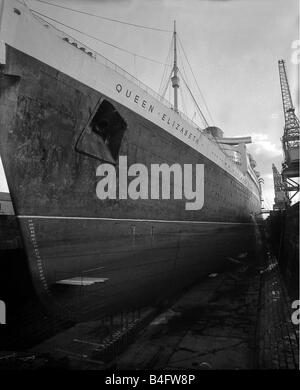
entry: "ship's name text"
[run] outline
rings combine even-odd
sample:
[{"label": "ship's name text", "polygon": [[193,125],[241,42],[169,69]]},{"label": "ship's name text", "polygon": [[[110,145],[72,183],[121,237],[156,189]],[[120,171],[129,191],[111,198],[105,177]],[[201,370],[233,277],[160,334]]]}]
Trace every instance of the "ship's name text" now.
[{"label": "ship's name text", "polygon": [[[140,163],[131,164],[128,168],[127,156],[120,156],[118,166],[106,163],[101,164],[97,167],[96,176],[100,178],[96,187],[96,194],[99,200],[112,199],[130,199],[134,200],[143,199],[167,200],[172,199],[176,200],[185,199],[185,210],[200,210],[204,204],[204,164],[198,164],[182,164],[175,163],[170,166],[166,163],[158,164],[150,164],[150,174],[148,171],[148,167]],[[133,179],[128,183],[130,177]]]},{"label": "ship's name text", "polygon": [[[197,136],[187,129],[176,119],[175,120],[175,115],[171,115],[161,111],[157,106],[153,104],[148,102],[145,98],[128,88],[124,88],[122,84],[118,83],[115,87],[118,94],[122,95],[126,98],[140,107],[144,110],[153,115],[157,115],[160,120],[162,125],[165,126],[174,131],[179,132],[187,139],[191,141],[196,144],[199,144],[199,140],[200,130]],[[178,113],[176,115],[178,118]]]}]

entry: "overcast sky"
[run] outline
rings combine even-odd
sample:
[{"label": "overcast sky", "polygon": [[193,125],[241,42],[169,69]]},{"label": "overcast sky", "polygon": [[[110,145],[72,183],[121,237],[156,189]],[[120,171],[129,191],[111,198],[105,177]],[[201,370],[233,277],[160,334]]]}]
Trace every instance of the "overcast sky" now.
[{"label": "overcast sky", "polygon": [[[169,30],[173,29],[173,20],[176,19],[178,34],[213,118],[213,124],[219,127],[225,132],[225,136],[252,135],[253,144],[249,148],[257,162],[257,167],[265,181],[264,196],[269,207],[273,204],[274,195],[273,191],[272,162],[280,169],[282,160],[281,138],[284,124],[277,63],[278,59],[285,59],[291,88],[297,114],[299,103],[299,94],[297,78],[298,65],[292,63],[292,42],[299,39],[299,0],[84,0],[48,0],[47,1],[91,13],[132,23]],[[125,49],[161,62],[165,62],[173,33],[142,29],[103,20],[61,9],[32,0],[25,0],[29,6],[40,12],[94,36]],[[118,64],[154,89],[158,91],[164,70],[163,66],[128,54],[94,40],[64,27],[58,26]],[[0,172],[0,192],[7,189],[3,172]],[[195,83],[190,84],[204,112],[205,107],[195,87]],[[191,104],[186,100],[186,105]]]}]

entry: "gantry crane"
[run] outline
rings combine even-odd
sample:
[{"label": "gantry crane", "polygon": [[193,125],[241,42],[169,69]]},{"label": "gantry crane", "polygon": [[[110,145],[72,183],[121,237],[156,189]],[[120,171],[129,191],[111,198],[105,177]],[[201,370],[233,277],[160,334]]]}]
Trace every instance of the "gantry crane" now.
[{"label": "gantry crane", "polygon": [[275,165],[276,164],[272,164],[273,175],[274,185],[274,190],[275,196],[274,201],[273,210],[279,210],[286,209],[287,206],[289,206],[290,202],[289,198],[287,196],[284,182],[283,181],[282,176],[277,169]]},{"label": "gantry crane", "polygon": [[299,192],[299,183],[292,179],[299,178],[299,140],[300,128],[299,119],[297,118],[293,104],[286,71],[284,60],[279,60],[278,62],[282,99],[285,123],[284,128],[284,134],[282,138],[282,143],[284,154],[284,161],[281,174],[283,183],[287,198],[291,201],[294,196]]}]

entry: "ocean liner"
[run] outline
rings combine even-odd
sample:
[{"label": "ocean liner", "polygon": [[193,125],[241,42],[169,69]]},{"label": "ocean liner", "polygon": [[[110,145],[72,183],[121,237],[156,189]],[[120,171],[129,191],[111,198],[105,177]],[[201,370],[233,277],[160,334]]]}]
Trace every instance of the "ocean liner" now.
[{"label": "ocean liner", "polygon": [[[257,216],[260,212],[260,188],[254,160],[247,152],[245,145],[251,141],[250,137],[225,138],[222,131],[215,127],[200,128],[178,110],[177,101],[178,77],[175,66],[172,81],[175,96],[174,105],[168,102],[148,87],[116,65],[34,14],[24,3],[16,0],[0,0],[0,152],[14,208],[19,224],[33,285],[37,294],[49,309],[77,318],[85,318],[92,306],[100,313],[123,309],[130,305],[144,305],[167,297],[205,275],[221,268],[229,258],[251,250]],[[128,166],[138,163],[150,169],[153,164],[203,165],[203,204],[198,209],[186,210],[186,199],[152,199],[123,197],[100,199],[96,190],[99,179],[96,172],[102,164],[112,165],[118,172],[120,159],[126,157]],[[171,177],[171,193],[178,183]]]}]

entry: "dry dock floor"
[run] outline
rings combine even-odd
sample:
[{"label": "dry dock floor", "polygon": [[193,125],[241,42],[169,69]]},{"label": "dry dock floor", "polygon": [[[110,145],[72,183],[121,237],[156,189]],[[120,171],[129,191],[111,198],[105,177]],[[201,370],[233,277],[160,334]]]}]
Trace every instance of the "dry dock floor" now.
[{"label": "dry dock floor", "polygon": [[103,321],[81,323],[66,330],[30,349],[25,356],[1,353],[0,366],[24,368],[59,367],[67,369],[88,369],[101,370],[109,368],[117,370],[134,369],[165,369],[178,370],[191,369],[202,370],[299,369],[299,328],[291,322],[292,311],[290,302],[275,259],[267,252],[263,260],[254,262],[252,258],[232,259],[228,261],[228,266],[222,273],[211,274],[187,290],[168,308],[156,315],[153,309],[146,310],[143,316],[127,325],[125,334],[118,329],[110,335],[108,344],[103,350]]},{"label": "dry dock floor", "polygon": [[221,274],[212,274],[200,283],[194,286],[187,292],[168,310],[153,320],[136,341],[116,360],[116,368],[121,369],[249,369],[253,368],[255,359],[255,341],[257,317],[257,307],[259,292],[259,279],[253,267],[242,264],[232,270]]},{"label": "dry dock floor", "polygon": [[213,369],[299,369],[299,328],[291,323],[291,306],[281,277],[278,270],[276,259],[267,253],[262,265],[252,264],[246,259],[234,268],[221,274],[212,274],[203,281],[193,287],[185,294],[167,311],[152,321],[135,342],[116,360],[116,369],[198,369],[202,370]]}]

